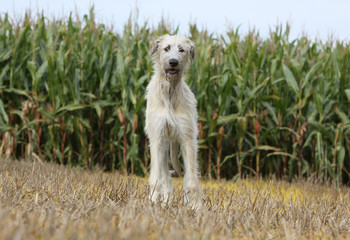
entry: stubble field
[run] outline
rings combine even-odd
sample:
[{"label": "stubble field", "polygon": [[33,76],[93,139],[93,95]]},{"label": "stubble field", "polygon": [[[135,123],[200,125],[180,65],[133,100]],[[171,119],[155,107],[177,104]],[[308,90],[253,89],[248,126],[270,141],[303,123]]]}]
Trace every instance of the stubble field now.
[{"label": "stubble field", "polygon": [[99,171],[88,172],[84,169],[67,167],[46,163],[0,160],[0,239],[235,239],[311,239],[350,238],[350,190],[346,187],[323,186],[305,182],[292,183],[270,180],[240,180],[235,182],[225,181],[220,182],[201,180],[203,208],[196,211],[184,204],[181,189],[181,178],[174,179],[175,194],[171,203],[167,205],[153,204],[147,198],[149,191],[146,178],[126,177],[117,173],[106,173]]}]

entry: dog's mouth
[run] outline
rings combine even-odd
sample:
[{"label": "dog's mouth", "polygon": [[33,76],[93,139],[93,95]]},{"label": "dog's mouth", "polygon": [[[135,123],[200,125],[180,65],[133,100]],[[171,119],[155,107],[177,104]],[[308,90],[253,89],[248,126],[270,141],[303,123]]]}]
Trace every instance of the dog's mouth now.
[{"label": "dog's mouth", "polygon": [[180,70],[178,69],[172,68],[168,68],[170,69],[166,69],[166,72],[165,70],[166,74],[171,75],[177,75],[178,74]]}]

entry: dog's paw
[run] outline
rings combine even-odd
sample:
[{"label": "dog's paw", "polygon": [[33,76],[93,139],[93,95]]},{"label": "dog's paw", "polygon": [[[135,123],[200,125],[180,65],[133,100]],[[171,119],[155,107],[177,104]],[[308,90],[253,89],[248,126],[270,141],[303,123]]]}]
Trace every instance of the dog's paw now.
[{"label": "dog's paw", "polygon": [[185,203],[187,203],[190,208],[196,209],[200,209],[202,206],[201,192],[200,191],[198,188],[191,188],[184,192]]},{"label": "dog's paw", "polygon": [[160,202],[161,194],[160,187],[156,185],[150,185],[150,192],[149,199],[154,203],[158,202],[159,200]]}]

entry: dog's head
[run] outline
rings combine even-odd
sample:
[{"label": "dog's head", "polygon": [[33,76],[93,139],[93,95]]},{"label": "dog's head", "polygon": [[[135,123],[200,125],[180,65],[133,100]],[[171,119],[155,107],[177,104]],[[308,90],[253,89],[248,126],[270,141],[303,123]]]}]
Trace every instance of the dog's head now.
[{"label": "dog's head", "polygon": [[189,39],[183,36],[173,35],[164,35],[155,41],[153,48],[150,51],[149,55],[153,57],[154,65],[156,71],[159,71],[166,76],[166,79],[171,81],[179,79],[182,75],[188,68],[190,63],[190,58],[194,59],[195,54],[194,51],[194,43]]}]

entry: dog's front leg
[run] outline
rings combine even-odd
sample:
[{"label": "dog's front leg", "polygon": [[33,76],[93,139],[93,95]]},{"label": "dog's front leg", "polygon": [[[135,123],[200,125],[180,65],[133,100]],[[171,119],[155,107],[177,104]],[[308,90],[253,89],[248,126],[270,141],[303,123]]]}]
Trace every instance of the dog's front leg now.
[{"label": "dog's front leg", "polygon": [[185,165],[184,187],[185,201],[190,203],[194,207],[201,207],[201,194],[199,182],[199,176],[197,158],[197,142],[194,138],[190,141],[185,141],[182,145],[183,157]]},{"label": "dog's front leg", "polygon": [[150,198],[153,202],[157,201],[159,197],[162,197],[164,191],[167,192],[168,190],[168,169],[166,172],[166,168],[168,168],[167,161],[167,155],[169,150],[166,143],[159,141],[151,141],[151,165],[150,176],[149,180],[150,188],[151,193]]},{"label": "dog's front leg", "polygon": [[173,188],[171,176],[169,169],[169,160],[168,162],[170,146],[169,142],[165,142],[167,143],[163,143],[161,148],[159,148],[159,156],[162,156],[162,159],[160,163],[161,165],[161,182],[163,197],[164,203],[168,202],[170,200],[172,193]]},{"label": "dog's front leg", "polygon": [[154,141],[151,140],[150,148],[151,152],[151,165],[149,182],[150,188],[150,199],[155,203],[160,196],[161,192],[161,186],[160,179],[161,175],[160,160],[158,154],[159,145],[158,141],[152,140]]}]

